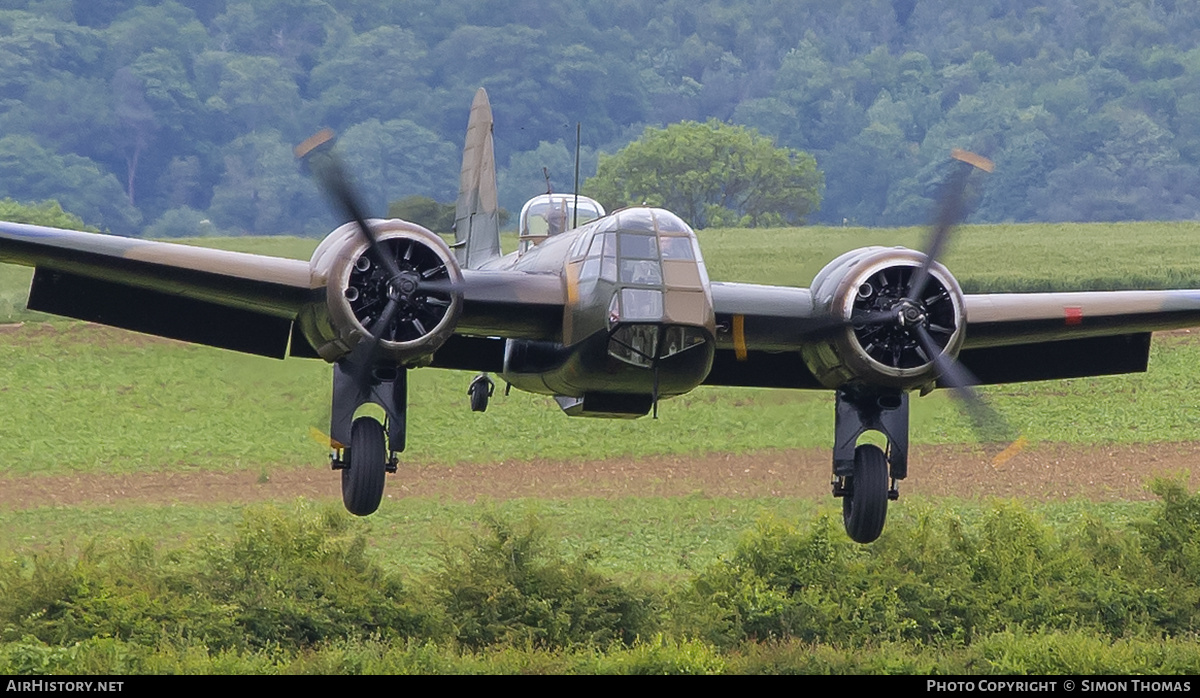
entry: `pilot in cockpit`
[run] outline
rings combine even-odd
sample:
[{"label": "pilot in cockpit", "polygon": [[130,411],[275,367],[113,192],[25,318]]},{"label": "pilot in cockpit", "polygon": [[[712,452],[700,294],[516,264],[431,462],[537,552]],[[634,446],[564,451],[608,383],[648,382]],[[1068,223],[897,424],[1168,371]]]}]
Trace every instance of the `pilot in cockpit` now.
[{"label": "pilot in cockpit", "polygon": [[581,225],[598,218],[604,215],[604,209],[599,203],[587,197],[575,195],[542,194],[527,201],[521,212],[519,222],[519,251],[524,253],[547,239],[568,231],[577,225]]},{"label": "pilot in cockpit", "polygon": [[566,230],[568,225],[566,206],[565,200],[561,205],[552,205],[546,213],[547,228],[547,235],[550,236],[558,235]]}]

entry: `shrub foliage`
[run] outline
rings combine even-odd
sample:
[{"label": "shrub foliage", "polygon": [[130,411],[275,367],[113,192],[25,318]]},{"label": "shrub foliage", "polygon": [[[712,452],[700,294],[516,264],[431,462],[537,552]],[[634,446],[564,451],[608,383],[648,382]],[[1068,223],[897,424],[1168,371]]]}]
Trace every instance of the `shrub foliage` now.
[{"label": "shrub foliage", "polygon": [[405,581],[373,562],[366,543],[367,527],[333,508],[248,508],[235,538],[162,551],[144,539],[79,552],[51,551],[11,558],[0,565],[0,672],[33,674],[107,672],[384,673],[835,673],[1179,673],[1200,671],[1198,555],[1200,497],[1173,481],[1153,485],[1161,500],[1145,520],[1123,527],[1088,515],[1068,524],[1052,524],[1020,505],[1000,502],[967,519],[950,508],[920,508],[895,522],[875,546],[848,543],[829,515],[801,525],[772,518],[760,521],[725,558],[673,589],[652,589],[598,572],[593,555],[567,556],[535,517],[517,521],[486,515],[475,530],[444,550],[440,569]]},{"label": "shrub foliage", "polygon": [[593,571],[586,557],[570,561],[552,549],[543,527],[534,518],[515,524],[493,517],[486,518],[480,531],[470,536],[468,543],[446,552],[443,569],[436,577],[438,593],[457,640],[470,648],[499,643],[544,647],[562,647],[577,644],[604,646],[614,642],[629,644],[651,627],[653,605],[647,596]]}]

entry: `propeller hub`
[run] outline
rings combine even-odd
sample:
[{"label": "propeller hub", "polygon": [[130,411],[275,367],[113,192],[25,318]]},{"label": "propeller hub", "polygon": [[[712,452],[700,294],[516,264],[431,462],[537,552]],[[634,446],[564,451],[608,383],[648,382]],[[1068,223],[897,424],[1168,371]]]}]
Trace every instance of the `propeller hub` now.
[{"label": "propeller hub", "polygon": [[902,326],[914,326],[924,323],[926,319],[925,311],[916,304],[905,300],[898,304],[900,311],[898,315],[899,324]]},{"label": "propeller hub", "polygon": [[391,283],[390,288],[397,292],[401,298],[408,299],[418,290],[419,284],[419,279],[416,273],[409,271],[405,271],[400,274],[400,276]]},{"label": "propeller hub", "polygon": [[[955,340],[961,320],[957,290],[936,268],[928,273],[921,293],[913,294],[913,283],[921,267],[906,260],[885,258],[883,262],[866,269],[854,280],[846,302],[852,334],[859,350],[872,362],[872,370],[881,368],[890,372],[908,372],[917,377],[930,369],[936,357],[948,349],[956,353]],[[921,334],[929,335],[929,342],[922,341]]]}]

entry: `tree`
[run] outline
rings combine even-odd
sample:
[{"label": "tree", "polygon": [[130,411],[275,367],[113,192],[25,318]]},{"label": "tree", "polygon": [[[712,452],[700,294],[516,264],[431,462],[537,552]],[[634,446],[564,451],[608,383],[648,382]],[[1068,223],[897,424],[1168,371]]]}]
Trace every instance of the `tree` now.
[{"label": "tree", "polygon": [[[456,202],[440,203],[428,196],[413,195],[389,203],[387,214],[388,218],[399,218],[422,226],[434,232],[448,234],[454,232],[456,209]],[[498,211],[499,225],[503,228],[509,222],[510,214],[507,209],[501,207]]]},{"label": "tree", "polygon": [[612,156],[601,156],[597,175],[585,183],[584,192],[611,208],[640,203],[664,207],[681,215],[697,228],[736,225],[752,226],[798,224],[819,207],[824,180],[812,155],[792,149],[775,147],[771,140],[750,129],[710,119],[707,123],[683,122],[660,129],[648,127],[640,138]]},{"label": "tree", "polygon": [[0,202],[0,220],[66,229],[99,232],[96,228],[86,226],[83,220],[74,214],[64,211],[59,203],[53,199],[29,204],[19,202],[9,198],[2,198]]},{"label": "tree", "polygon": [[[498,187],[500,204],[512,210],[520,211],[523,204],[532,197],[547,192],[546,172],[550,179],[550,188],[557,193],[573,192],[575,187],[574,177],[575,159],[573,142],[569,145],[562,140],[553,142],[541,141],[535,150],[513,153],[507,168],[498,173]],[[597,165],[597,152],[593,149],[585,146],[581,148],[580,173],[584,177],[595,174]]]},{"label": "tree", "polygon": [[381,122],[376,119],[370,119],[347,129],[339,139],[339,147],[348,168],[353,174],[368,211],[375,215],[382,214],[390,200],[406,195],[424,195],[439,200],[452,200],[456,194],[460,167],[458,146],[440,138],[437,134],[410,121],[402,119]]},{"label": "tree", "polygon": [[442,204],[427,196],[413,195],[390,203],[388,207],[388,218],[399,218],[422,226],[434,232],[443,233],[452,233],[455,221],[456,206],[452,203]]},{"label": "tree", "polygon": [[423,83],[426,52],[414,33],[401,27],[383,26],[354,37],[336,50],[331,57],[313,68],[308,90],[319,97],[319,108],[324,111],[325,121],[338,129],[373,118],[384,121],[410,117],[428,98],[428,87]]},{"label": "tree", "polygon": [[303,232],[321,232],[321,222],[330,219],[322,215],[320,195],[310,179],[303,176],[296,166],[292,149],[277,130],[263,130],[249,133],[234,140],[224,151],[225,171],[215,188],[208,212],[212,221],[219,229],[254,234],[295,234]]},{"label": "tree", "polygon": [[126,235],[136,233],[142,215],[128,202],[121,185],[113,175],[105,173],[94,161],[73,154],[59,155],[42,147],[33,139],[23,136],[7,135],[0,138],[0,195],[20,200],[35,200],[54,199],[62,203],[65,208],[104,230]]}]

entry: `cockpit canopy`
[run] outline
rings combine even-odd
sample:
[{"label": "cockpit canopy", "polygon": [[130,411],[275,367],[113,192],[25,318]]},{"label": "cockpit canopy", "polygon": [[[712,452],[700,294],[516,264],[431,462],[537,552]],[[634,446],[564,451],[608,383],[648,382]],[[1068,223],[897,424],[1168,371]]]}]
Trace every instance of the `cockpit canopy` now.
[{"label": "cockpit canopy", "polygon": [[519,251],[523,253],[550,237],[575,228],[605,215],[604,208],[596,201],[587,197],[570,194],[543,194],[527,201],[521,210],[519,222]]}]

